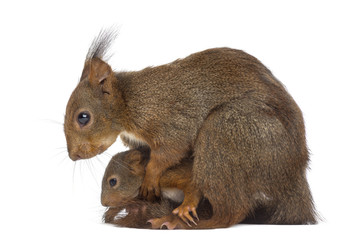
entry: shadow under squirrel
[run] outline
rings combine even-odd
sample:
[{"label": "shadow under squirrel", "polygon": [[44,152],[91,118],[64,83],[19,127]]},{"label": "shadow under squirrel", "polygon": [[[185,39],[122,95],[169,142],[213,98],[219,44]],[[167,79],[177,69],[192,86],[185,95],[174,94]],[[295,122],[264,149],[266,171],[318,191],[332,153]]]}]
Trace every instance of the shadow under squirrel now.
[{"label": "shadow under squirrel", "polygon": [[[132,148],[147,144],[151,149],[150,159],[147,165],[144,179],[140,191],[141,195],[151,200],[160,195],[160,179],[165,170],[176,165],[191,152],[194,159],[191,178],[192,188],[198,190],[200,195],[208,199],[213,209],[212,227],[227,227],[242,221],[255,210],[263,199],[269,200],[273,205],[271,217],[267,223],[282,224],[304,224],[316,222],[315,212],[311,195],[306,178],[306,171],[309,159],[305,136],[305,129],[302,114],[298,106],[283,86],[264,65],[255,58],[242,51],[228,48],[215,48],[196,53],[168,64],[132,72],[114,72],[104,60],[105,53],[114,36],[111,32],[103,31],[94,41],[88,53],[80,81],[70,97],[66,110],[64,129],[66,137],[69,156],[72,160],[90,158],[105,151],[116,139],[119,134],[126,145]],[[182,208],[196,207],[198,202],[190,197]]]}]

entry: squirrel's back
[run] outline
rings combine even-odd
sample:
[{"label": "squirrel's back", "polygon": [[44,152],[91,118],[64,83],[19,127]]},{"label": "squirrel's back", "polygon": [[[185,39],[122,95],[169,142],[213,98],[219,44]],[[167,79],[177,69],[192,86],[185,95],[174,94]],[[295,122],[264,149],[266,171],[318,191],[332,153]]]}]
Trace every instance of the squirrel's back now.
[{"label": "squirrel's back", "polygon": [[[137,119],[137,125],[147,129],[147,124],[151,123],[151,130],[155,128],[159,135],[168,133],[162,132],[161,128],[181,130],[177,133],[187,133],[187,138],[191,132],[195,134],[204,120],[212,110],[224,103],[250,97],[256,101],[260,101],[275,109],[285,125],[291,127],[293,121],[298,122],[302,125],[302,114],[295,102],[283,86],[259,60],[243,51],[229,48],[215,48],[192,54],[183,59],[179,59],[171,63],[154,67],[149,67],[137,72],[121,72],[117,74],[119,85],[123,90],[122,95],[128,107],[132,119]],[[296,134],[297,129],[288,129]],[[146,115],[146,119],[141,117]],[[195,135],[190,138],[194,139]]]}]

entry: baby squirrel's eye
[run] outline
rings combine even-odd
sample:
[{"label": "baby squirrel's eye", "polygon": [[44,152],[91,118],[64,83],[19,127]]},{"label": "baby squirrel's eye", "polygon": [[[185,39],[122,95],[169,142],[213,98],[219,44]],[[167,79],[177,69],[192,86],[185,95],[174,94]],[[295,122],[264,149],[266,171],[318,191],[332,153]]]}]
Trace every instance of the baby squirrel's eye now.
[{"label": "baby squirrel's eye", "polygon": [[87,112],[81,112],[78,116],[78,120],[77,118],[78,123],[82,126],[85,126],[90,120],[90,114]]},{"label": "baby squirrel's eye", "polygon": [[117,183],[117,179],[115,178],[113,178],[109,180],[109,183],[111,187],[114,187]]}]

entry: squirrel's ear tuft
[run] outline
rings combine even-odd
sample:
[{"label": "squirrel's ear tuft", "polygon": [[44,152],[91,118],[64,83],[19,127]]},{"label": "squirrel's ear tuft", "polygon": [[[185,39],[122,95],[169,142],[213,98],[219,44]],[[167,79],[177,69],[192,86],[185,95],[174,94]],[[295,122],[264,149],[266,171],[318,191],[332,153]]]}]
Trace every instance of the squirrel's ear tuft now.
[{"label": "squirrel's ear tuft", "polygon": [[[110,66],[106,63],[107,59],[106,55],[109,48],[111,44],[116,37],[118,33],[114,28],[108,28],[110,29],[101,30],[99,34],[93,41],[91,45],[87,54],[85,63],[83,71],[81,76],[80,81],[87,79],[93,87],[94,86],[103,85],[105,80],[109,78],[112,74],[112,70]],[[108,93],[107,91],[104,92]]]},{"label": "squirrel's ear tuft", "polygon": [[112,43],[117,36],[118,34],[117,30],[113,27],[112,28],[106,29],[101,30],[99,34],[93,41],[89,49],[86,57],[86,61],[90,61],[95,58],[98,58],[103,60],[104,61],[108,61],[107,54],[108,51]]}]

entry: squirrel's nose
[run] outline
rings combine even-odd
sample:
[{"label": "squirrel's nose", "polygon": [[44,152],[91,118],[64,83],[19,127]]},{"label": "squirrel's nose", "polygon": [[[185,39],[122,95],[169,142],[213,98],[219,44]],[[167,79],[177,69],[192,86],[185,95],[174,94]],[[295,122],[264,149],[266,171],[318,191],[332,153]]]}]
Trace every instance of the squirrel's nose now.
[{"label": "squirrel's nose", "polygon": [[70,159],[74,161],[78,160],[83,159],[81,155],[77,153],[69,153],[69,155]]},{"label": "squirrel's nose", "polygon": [[105,207],[109,207],[108,201],[107,203],[105,196],[104,198],[104,194],[101,194],[101,204]]}]

